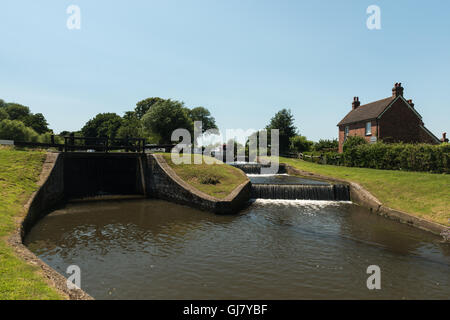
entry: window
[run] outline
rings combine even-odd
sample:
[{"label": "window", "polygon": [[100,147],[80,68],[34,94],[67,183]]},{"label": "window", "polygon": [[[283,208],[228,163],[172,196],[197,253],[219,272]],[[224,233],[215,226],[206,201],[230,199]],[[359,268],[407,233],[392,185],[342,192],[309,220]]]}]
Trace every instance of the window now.
[{"label": "window", "polygon": [[366,135],[370,135],[372,134],[371,131],[371,122],[367,122],[366,125]]},{"label": "window", "polygon": [[349,133],[349,128],[347,125],[344,130],[344,139],[346,139]]}]

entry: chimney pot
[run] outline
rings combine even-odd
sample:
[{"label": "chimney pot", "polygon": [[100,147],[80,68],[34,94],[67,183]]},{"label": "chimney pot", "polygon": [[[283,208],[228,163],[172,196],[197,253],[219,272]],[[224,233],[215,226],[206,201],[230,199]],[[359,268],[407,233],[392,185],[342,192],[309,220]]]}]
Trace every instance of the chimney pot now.
[{"label": "chimney pot", "polygon": [[401,85],[401,83],[396,83],[395,82],[394,87],[392,90],[392,96],[394,97],[403,96],[403,93],[404,89]]},{"label": "chimney pot", "polygon": [[354,99],[352,103],[352,109],[354,110],[360,106],[360,104],[359,97],[354,97]]}]

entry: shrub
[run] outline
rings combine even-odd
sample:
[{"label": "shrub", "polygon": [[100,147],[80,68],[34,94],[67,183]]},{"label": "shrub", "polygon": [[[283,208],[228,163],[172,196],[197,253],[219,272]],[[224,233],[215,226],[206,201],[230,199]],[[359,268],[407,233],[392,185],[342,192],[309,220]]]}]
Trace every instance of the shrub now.
[{"label": "shrub", "polygon": [[219,183],[220,183],[220,179],[216,176],[211,174],[202,174],[198,177],[198,181],[202,184],[210,184],[215,185]]},{"label": "shrub", "polygon": [[417,171],[422,171],[438,173],[450,173],[450,145],[446,143],[438,145],[422,144],[402,144],[404,143],[388,144],[380,142],[373,144],[361,144],[346,148],[343,154],[343,164],[347,166],[383,169]]},{"label": "shrub", "polygon": [[5,119],[0,122],[0,139],[1,139],[30,142],[37,142],[38,138],[38,134],[32,129],[24,125],[23,122],[16,120],[11,120]]},{"label": "shrub", "polygon": [[[37,141],[41,143],[51,143],[51,136],[54,134],[50,132],[46,132],[46,133],[39,135],[38,139]],[[62,136],[54,135],[54,142],[57,144],[63,144],[64,142],[64,138],[60,137]]]},{"label": "shrub", "polygon": [[310,151],[314,143],[311,141],[307,140],[307,138],[303,136],[297,135],[295,136],[290,138],[290,151],[293,152],[301,152]]},{"label": "shrub", "polygon": [[363,137],[359,136],[348,136],[345,141],[343,145],[343,148],[344,152],[348,149],[352,148],[359,145],[367,144],[367,142]]},{"label": "shrub", "polygon": [[325,151],[323,152],[333,151],[337,152],[338,150],[338,140],[336,139],[330,140],[324,139],[320,139],[319,142],[315,143],[313,149],[316,151]]}]

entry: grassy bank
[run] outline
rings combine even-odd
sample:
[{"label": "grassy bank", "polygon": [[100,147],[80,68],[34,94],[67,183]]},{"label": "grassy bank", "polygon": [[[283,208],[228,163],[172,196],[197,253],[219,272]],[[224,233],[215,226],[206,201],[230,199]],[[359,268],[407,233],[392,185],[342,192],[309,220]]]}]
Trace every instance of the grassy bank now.
[{"label": "grassy bank", "polygon": [[50,288],[40,275],[40,268],[29,265],[14,254],[13,249],[9,247],[6,241],[9,236],[13,233],[16,226],[15,222],[23,213],[23,206],[27,201],[31,195],[37,188],[37,182],[41,171],[43,162],[45,158],[45,153],[37,151],[18,151],[8,148],[4,148],[0,147],[0,263],[0,299],[60,299],[62,298],[54,289]]},{"label": "grassy bank", "polygon": [[[221,199],[225,198],[229,194],[238,186],[248,179],[246,175],[240,170],[228,165],[222,163],[214,164],[206,164],[203,160],[201,164],[194,164],[193,159],[191,164],[181,164],[177,165],[172,162],[170,153],[166,154],[162,154],[167,163],[172,167],[179,177],[197,189],[207,194],[215,197]],[[194,155],[200,160],[202,156],[200,155]]]},{"label": "grassy bank", "polygon": [[445,225],[450,226],[450,175],[446,174],[434,174],[419,172],[411,172],[391,170],[382,170],[362,168],[333,166],[329,165],[321,165],[294,159],[284,158],[280,158],[280,162],[283,162],[305,171],[342,179],[360,184],[381,201],[386,206],[412,214],[419,217]]}]

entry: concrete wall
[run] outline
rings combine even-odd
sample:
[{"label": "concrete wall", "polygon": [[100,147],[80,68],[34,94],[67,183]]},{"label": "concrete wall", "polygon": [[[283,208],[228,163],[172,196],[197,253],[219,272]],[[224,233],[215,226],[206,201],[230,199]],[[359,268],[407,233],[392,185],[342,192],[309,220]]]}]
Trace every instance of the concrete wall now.
[{"label": "concrete wall", "polygon": [[80,289],[69,290],[66,283],[66,278],[45,263],[25,246],[23,244],[23,240],[25,236],[40,218],[51,212],[55,207],[63,203],[65,198],[64,193],[64,176],[63,178],[64,166],[63,158],[60,154],[54,153],[48,153],[38,183],[40,188],[33,194],[28,202],[25,206],[26,216],[19,222],[19,226],[8,240],[8,242],[18,256],[30,264],[40,268],[44,278],[50,286],[54,288],[64,297],[75,300],[90,300],[93,298]]},{"label": "concrete wall", "polygon": [[21,233],[21,237],[24,237],[27,232],[31,229],[38,220],[53,210],[57,206],[64,202],[65,197],[64,192],[64,163],[60,154],[54,153],[48,153],[44,164],[39,183],[40,187],[38,191],[33,196],[28,204],[28,212],[22,223]]},{"label": "concrete wall", "polygon": [[356,183],[312,173],[295,168],[289,165],[285,165],[289,174],[295,174],[330,181],[334,183],[348,184],[350,188],[350,198],[352,202],[367,208],[372,212],[377,214],[415,227],[435,234],[444,238],[444,241],[450,241],[450,227],[445,226],[431,221],[416,217],[408,213],[393,209],[386,206],[382,203],[368,191],[360,185]]},{"label": "concrete wall", "polygon": [[169,166],[161,155],[149,155],[147,159],[147,188],[152,196],[174,202],[191,206],[200,209],[220,214],[234,214],[247,205],[251,194],[251,182],[248,180],[239,186],[229,195],[223,199],[218,199],[202,192],[194,188],[177,176],[173,169]]}]

